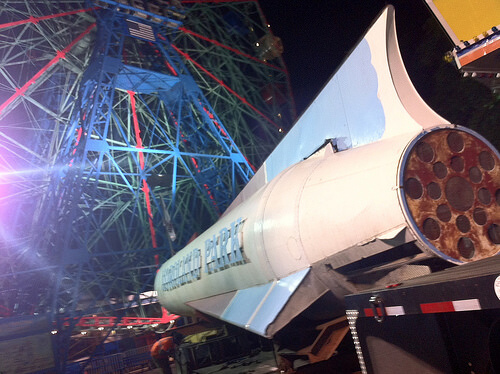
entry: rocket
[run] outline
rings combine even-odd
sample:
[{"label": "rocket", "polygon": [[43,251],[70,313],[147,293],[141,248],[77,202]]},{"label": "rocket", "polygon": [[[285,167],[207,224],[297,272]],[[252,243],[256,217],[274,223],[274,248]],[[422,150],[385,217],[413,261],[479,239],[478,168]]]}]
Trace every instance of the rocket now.
[{"label": "rocket", "polygon": [[162,265],[154,282],[159,302],[171,312],[182,315],[205,314],[271,339],[290,332],[300,326],[313,326],[344,314],[343,297],[369,287],[383,286],[440,269],[493,256],[500,251],[500,154],[486,139],[471,130],[452,124],[433,111],[418,94],[407,75],[398,47],[393,6],[387,6],[344,62],[224,214],[215,224]]}]

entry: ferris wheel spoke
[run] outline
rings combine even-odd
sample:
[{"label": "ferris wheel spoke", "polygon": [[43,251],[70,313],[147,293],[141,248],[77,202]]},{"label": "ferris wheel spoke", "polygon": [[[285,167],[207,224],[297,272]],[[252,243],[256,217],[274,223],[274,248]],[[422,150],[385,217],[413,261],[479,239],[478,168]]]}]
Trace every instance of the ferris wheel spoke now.
[{"label": "ferris wheel spoke", "polygon": [[11,111],[15,106],[9,107],[19,97],[23,96],[27,93],[30,86],[34,85],[41,76],[47,72],[50,68],[61,60],[65,58],[67,53],[96,26],[92,24],[82,33],[61,51],[57,52],[57,55],[51,60],[30,79],[22,86],[16,89],[16,92],[12,95],[4,102],[0,106],[0,117],[8,106]]},{"label": "ferris wheel spoke", "polygon": [[71,11],[54,14],[43,16],[37,17],[31,16],[27,19],[16,21],[0,24],[0,29],[4,28],[13,27],[24,24],[31,23],[36,24],[41,21],[72,15],[80,13],[88,12],[96,9],[94,8],[89,8],[85,9],[79,9]]},{"label": "ferris wheel spoke", "polygon": [[179,30],[186,34],[194,36],[198,38],[209,42],[217,46],[228,50],[246,58],[258,62],[259,64],[263,64],[271,68],[285,73],[285,69],[279,67],[275,65],[271,64],[266,61],[257,58],[241,51],[237,49],[224,44],[217,41],[204,36],[193,31],[189,30],[184,27],[179,27]]},{"label": "ferris wheel spoke", "polygon": [[192,58],[188,54],[184,52],[174,45],[172,43],[172,47],[182,56],[187,60],[200,69],[219,84],[225,88],[233,95],[238,98],[241,102],[252,109],[256,113],[281,132],[282,129],[275,123],[263,113],[250,103],[248,100],[241,96],[220,79],[218,78],[212,73],[205,68],[199,63]]}]

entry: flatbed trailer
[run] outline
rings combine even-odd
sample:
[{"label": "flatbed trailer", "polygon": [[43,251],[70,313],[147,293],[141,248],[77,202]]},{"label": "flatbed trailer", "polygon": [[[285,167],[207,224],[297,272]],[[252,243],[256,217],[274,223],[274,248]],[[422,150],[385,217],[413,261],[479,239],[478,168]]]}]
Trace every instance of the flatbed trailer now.
[{"label": "flatbed trailer", "polygon": [[390,286],[384,289],[371,290],[346,296],[347,315],[362,373],[404,374],[419,373],[500,373],[500,256],[490,258],[452,268]]}]

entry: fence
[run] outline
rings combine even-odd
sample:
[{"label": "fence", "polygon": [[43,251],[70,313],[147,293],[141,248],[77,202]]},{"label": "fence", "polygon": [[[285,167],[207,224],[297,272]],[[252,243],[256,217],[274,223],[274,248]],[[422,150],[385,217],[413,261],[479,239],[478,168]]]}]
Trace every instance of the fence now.
[{"label": "fence", "polygon": [[68,364],[66,372],[68,374],[76,374],[82,372],[82,365],[86,365],[83,373],[88,374],[118,374],[137,373],[143,370],[148,370],[155,367],[150,354],[150,345],[126,351],[122,353],[101,357],[94,357],[90,362],[76,363]]}]

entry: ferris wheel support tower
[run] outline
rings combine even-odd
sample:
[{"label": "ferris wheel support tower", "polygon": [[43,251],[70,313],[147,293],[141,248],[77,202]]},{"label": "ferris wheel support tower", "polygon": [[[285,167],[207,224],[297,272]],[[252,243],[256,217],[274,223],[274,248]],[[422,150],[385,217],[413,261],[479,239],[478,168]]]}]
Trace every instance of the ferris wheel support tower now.
[{"label": "ferris wheel support tower", "polygon": [[[220,3],[190,2],[173,6],[163,1],[61,1],[56,4],[50,1],[6,1],[0,12],[0,75],[1,173],[2,249],[5,254],[0,274],[0,312],[4,317],[49,313],[57,331],[56,364],[62,371],[69,353],[69,340],[79,317],[90,314],[124,314],[129,297],[151,289],[158,264],[185,244],[194,233],[200,232],[222,214],[259,164],[289,126],[292,118],[286,69],[278,55],[264,55],[255,45],[266,40],[267,25],[257,28],[262,19],[258,3],[254,1]],[[223,35],[229,29],[233,38]]]}]

